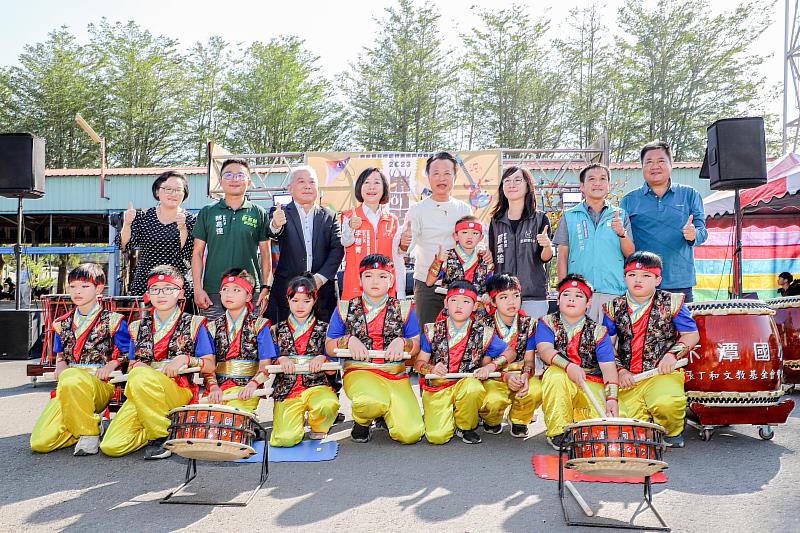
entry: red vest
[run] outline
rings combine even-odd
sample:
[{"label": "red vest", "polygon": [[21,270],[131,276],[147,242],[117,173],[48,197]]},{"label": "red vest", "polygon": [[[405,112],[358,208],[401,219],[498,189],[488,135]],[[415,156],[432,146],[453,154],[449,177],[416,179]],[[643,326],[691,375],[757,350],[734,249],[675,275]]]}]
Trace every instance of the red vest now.
[{"label": "red vest", "polygon": [[[355,242],[349,246],[345,248],[345,260],[346,264],[344,272],[341,300],[348,300],[362,296],[362,290],[360,285],[359,266],[362,259],[369,254],[380,253],[392,259],[393,255],[392,243],[399,226],[398,218],[384,207],[378,222],[377,239],[375,230],[363,210],[363,203],[355,209],[342,213],[343,217],[351,218],[354,213],[363,220],[359,229],[353,230]],[[396,278],[389,291],[390,296],[396,297]]]}]

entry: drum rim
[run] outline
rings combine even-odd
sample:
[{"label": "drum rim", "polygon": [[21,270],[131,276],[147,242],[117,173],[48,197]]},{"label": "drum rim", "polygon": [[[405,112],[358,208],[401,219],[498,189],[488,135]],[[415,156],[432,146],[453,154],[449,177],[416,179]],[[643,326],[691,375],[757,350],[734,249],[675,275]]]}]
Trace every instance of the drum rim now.
[{"label": "drum rim", "polygon": [[654,429],[662,432],[666,434],[666,429],[662,426],[653,422],[649,422],[637,419],[617,417],[605,417],[601,418],[591,418],[580,421],[564,426],[565,432],[576,428],[590,426],[624,426],[626,425]]},{"label": "drum rim", "polygon": [[221,412],[245,416],[245,417],[257,422],[257,416],[253,413],[234,407],[221,404],[191,404],[182,406],[174,408],[168,412],[168,417],[176,413],[194,410],[217,412]]},{"label": "drum rim", "polygon": [[662,460],[639,458],[633,457],[629,458],[625,457],[615,457],[601,456],[599,457],[588,457],[568,459],[565,463],[565,467],[581,471],[577,466],[590,464],[605,463],[607,467],[614,465],[620,465],[624,464],[656,466],[661,468],[657,471],[662,471],[668,468],[668,463]]},{"label": "drum rim", "polygon": [[195,443],[200,444],[212,444],[215,446],[227,446],[239,448],[250,448],[255,454],[255,449],[251,446],[244,443],[238,443],[234,441],[228,441],[219,439],[199,438],[173,438],[175,439],[170,439],[164,442],[165,447],[173,446],[177,444],[186,444],[187,446],[191,446]]},{"label": "drum rim", "polygon": [[[181,438],[165,441],[164,447],[176,454],[183,457],[212,461],[223,461],[243,459],[253,456],[256,452],[254,448],[247,444],[230,441],[222,441],[214,439],[189,439]],[[206,457],[193,457],[194,454],[190,455],[184,455],[184,452],[194,452],[201,453],[205,451],[212,453],[216,451],[222,452],[219,458],[210,459]],[[195,443],[202,446],[194,447]]]}]

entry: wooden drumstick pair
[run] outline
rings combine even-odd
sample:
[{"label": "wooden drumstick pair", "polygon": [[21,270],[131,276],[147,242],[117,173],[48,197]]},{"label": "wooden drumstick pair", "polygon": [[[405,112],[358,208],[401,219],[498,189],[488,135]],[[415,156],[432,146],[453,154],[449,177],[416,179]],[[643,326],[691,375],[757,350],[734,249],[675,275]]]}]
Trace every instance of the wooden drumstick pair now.
[{"label": "wooden drumstick pair", "polygon": [[[127,382],[128,378],[128,374],[124,374],[120,371],[115,371],[111,373],[109,383],[115,384]],[[178,375],[181,375],[198,373],[201,371],[201,367],[183,367],[178,371]],[[163,369],[160,370],[163,374]]]},{"label": "wooden drumstick pair", "polygon": [[[386,359],[386,351],[382,350],[368,350],[368,359]],[[336,348],[335,353],[336,357],[341,358],[352,358],[348,349],[340,349]],[[411,359],[411,355],[407,353],[404,353],[402,359],[405,360]]]},{"label": "wooden drumstick pair", "polygon": [[[274,389],[260,389],[253,392],[252,397],[265,397],[271,395]],[[235,400],[239,399],[239,394],[238,392],[223,394],[221,401],[223,402]],[[208,396],[203,396],[199,401],[199,403],[208,403]]]},{"label": "wooden drumstick pair", "polygon": [[[338,363],[323,363],[320,371],[326,371],[341,370],[342,366]],[[281,365],[268,365],[265,367],[265,371],[270,374],[285,373]],[[310,372],[308,364],[297,364],[294,368],[295,373],[306,372]]]}]

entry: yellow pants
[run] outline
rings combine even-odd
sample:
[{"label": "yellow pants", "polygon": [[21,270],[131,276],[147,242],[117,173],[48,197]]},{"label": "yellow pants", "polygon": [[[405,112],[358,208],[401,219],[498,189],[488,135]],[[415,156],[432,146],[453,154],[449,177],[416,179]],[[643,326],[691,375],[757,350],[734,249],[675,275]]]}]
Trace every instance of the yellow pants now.
[{"label": "yellow pants", "polygon": [[127,399],[113,419],[100,445],[100,450],[106,455],[113,457],[126,455],[143,447],[153,440],[167,436],[170,422],[166,415],[171,409],[190,403],[192,396],[192,390],[179,386],[173,379],[145,365],[138,365],[129,372],[125,393]]},{"label": "yellow pants", "polygon": [[[239,409],[247,412],[254,413],[258,407],[259,401],[261,398],[257,396],[254,396],[247,400],[242,400],[238,399],[226,401],[224,403],[225,405]],[[245,387],[239,386],[235,386],[226,389],[222,392],[225,394],[230,394],[237,393]]]},{"label": "yellow pants", "polygon": [[455,432],[456,427],[462,430],[471,430],[477,427],[479,410],[483,404],[487,393],[482,382],[475,378],[462,378],[454,385],[437,392],[422,391],[422,401],[424,413],[424,423],[426,439],[433,444],[445,444],[451,439]]},{"label": "yellow pants", "polygon": [[619,390],[620,409],[624,409],[629,417],[646,421],[652,421],[663,426],[670,437],[678,435],[683,432],[686,406],[687,401],[684,390],[684,374],[682,370],[678,370],[666,375],[660,374],[644,380],[629,389],[623,389]]},{"label": "yellow pants", "polygon": [[50,399],[35,425],[30,438],[30,445],[33,452],[45,453],[75,444],[82,435],[90,436],[99,435],[100,412],[106,407],[114,391],[114,385],[100,380],[82,368],[67,368],[59,376],[55,398]]},{"label": "yellow pants", "polygon": [[[550,365],[545,371],[542,377],[542,407],[547,430],[546,435],[551,437],[562,434],[565,426],[577,421],[593,418],[597,418],[601,416],[593,406],[581,388],[572,381],[562,368]],[[603,384],[587,380],[588,385],[598,402],[603,402]]]},{"label": "yellow pants", "polygon": [[479,413],[486,425],[495,426],[501,424],[505,411],[510,405],[509,418],[512,424],[528,425],[531,421],[535,411],[542,403],[542,384],[538,377],[530,375],[528,392],[523,397],[517,397],[516,392],[510,390],[507,384],[498,379],[485,380],[483,384],[487,394]]},{"label": "yellow pants", "polygon": [[273,426],[269,443],[273,446],[282,447],[291,447],[302,441],[304,434],[304,414],[308,412],[308,422],[312,432],[327,433],[336,419],[339,407],[338,397],[331,388],[325,385],[319,385],[304,390],[299,395],[292,398],[274,402],[273,421]]},{"label": "yellow pants", "polygon": [[408,379],[394,380],[383,377],[367,370],[355,370],[346,373],[343,379],[344,390],[352,403],[352,415],[355,422],[368,427],[376,418],[384,417],[391,439],[406,444],[413,444],[419,441],[424,433],[425,428],[417,399]]}]

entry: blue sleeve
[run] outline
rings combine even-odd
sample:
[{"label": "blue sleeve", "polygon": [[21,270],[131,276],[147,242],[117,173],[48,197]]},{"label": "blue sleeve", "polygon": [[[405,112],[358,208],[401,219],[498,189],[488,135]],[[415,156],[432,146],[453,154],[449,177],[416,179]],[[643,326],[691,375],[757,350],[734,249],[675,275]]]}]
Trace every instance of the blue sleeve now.
[{"label": "blue sleeve", "polygon": [[608,329],[608,335],[613,336],[617,335],[616,324],[604,311],[602,325]]},{"label": "blue sleeve", "polygon": [[432,350],[431,345],[425,333],[424,332],[421,336],[420,343],[420,351],[430,354]]},{"label": "blue sleeve", "polygon": [[678,332],[698,331],[697,325],[685,304],[682,304],[680,309],[673,318],[673,323]]},{"label": "blue sleeve", "polygon": [[129,352],[128,357],[129,361],[135,361],[135,340],[131,339]]},{"label": "blue sleeve", "polygon": [[338,307],[332,315],[329,324],[327,332],[327,337],[332,339],[336,339],[341,337],[346,334],[346,327],[341,318]]},{"label": "blue sleeve", "polygon": [[195,357],[201,357],[207,355],[211,355],[216,354],[210,333],[204,324],[201,324],[198,329],[195,344]]},{"label": "blue sleeve", "polygon": [[113,340],[115,345],[119,350],[123,354],[129,351],[132,342],[127,322],[123,319],[121,320],[115,333],[114,332]]},{"label": "blue sleeve", "polygon": [[696,233],[695,239],[691,244],[694,246],[702,245],[708,238],[708,231],[705,225],[705,218],[702,198],[696,190],[692,189],[692,193],[691,210],[693,217],[692,223],[695,227]]},{"label": "blue sleeve", "polygon": [[596,357],[599,363],[611,362],[615,362],[615,355],[613,347],[610,340],[610,337],[607,333],[596,345]]},{"label": "blue sleeve", "polygon": [[526,350],[535,350],[536,348],[536,341],[535,334],[529,336],[526,343]]},{"label": "blue sleeve", "polygon": [[492,358],[496,357],[500,355],[505,351],[508,346],[495,332],[486,350],[485,355]]},{"label": "blue sleeve", "polygon": [[619,207],[623,210],[630,215],[629,196],[626,194],[621,200],[619,204]]},{"label": "blue sleeve", "polygon": [[403,338],[411,338],[420,334],[420,330],[417,318],[414,309],[412,308],[406,321],[403,325]]},{"label": "blue sleeve", "polygon": [[62,353],[63,351],[63,346],[61,338],[59,334],[60,333],[54,333],[53,344],[52,352],[55,354],[58,353]]},{"label": "blue sleeve", "polygon": [[264,326],[257,336],[258,356],[258,360],[273,359],[276,357],[276,346],[273,341],[269,327]]},{"label": "blue sleeve", "polygon": [[551,329],[540,319],[538,322],[534,338],[536,346],[540,343],[546,343],[555,344],[555,340],[554,335]]}]

